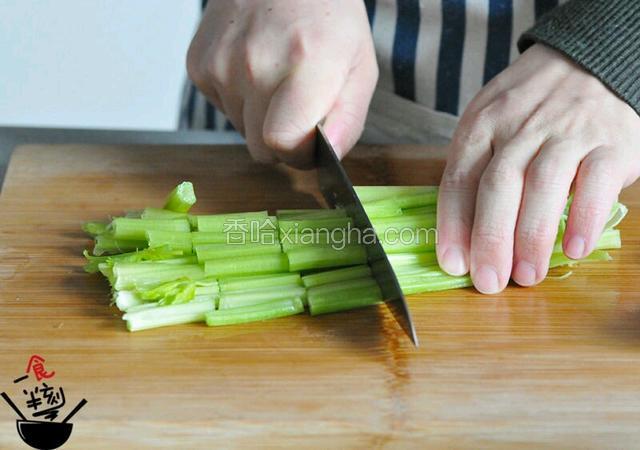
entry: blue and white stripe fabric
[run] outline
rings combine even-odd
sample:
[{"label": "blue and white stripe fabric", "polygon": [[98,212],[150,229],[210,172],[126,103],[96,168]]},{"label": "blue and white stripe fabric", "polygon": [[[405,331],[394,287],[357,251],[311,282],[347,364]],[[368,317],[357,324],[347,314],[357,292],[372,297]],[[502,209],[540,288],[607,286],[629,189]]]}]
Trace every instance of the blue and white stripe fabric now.
[{"label": "blue and white stripe fabric", "polygon": [[[518,37],[542,15],[556,7],[561,0],[364,0],[372,30],[380,72],[380,79],[372,103],[364,135],[365,141],[395,141],[422,142],[426,136],[435,135],[449,137],[466,106],[483,86],[519,56],[516,45]],[[222,115],[211,107],[193,87],[188,86],[183,105],[180,126],[186,128],[230,129],[230,125]]]}]

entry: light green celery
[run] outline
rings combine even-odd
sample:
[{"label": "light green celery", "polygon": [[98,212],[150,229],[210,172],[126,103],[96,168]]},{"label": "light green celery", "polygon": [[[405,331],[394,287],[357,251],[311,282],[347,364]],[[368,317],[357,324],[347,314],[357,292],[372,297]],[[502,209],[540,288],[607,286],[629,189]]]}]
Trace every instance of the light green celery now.
[{"label": "light green celery", "polygon": [[133,313],[153,308],[160,306],[157,302],[145,302],[145,303],[134,305],[128,308],[124,311],[123,312],[129,313]]},{"label": "light green celery", "polygon": [[348,217],[328,217],[330,218],[312,219],[286,220],[280,220],[278,223],[281,235],[288,233],[296,234],[299,233],[308,233],[311,231],[329,231],[337,229],[345,229],[351,225],[351,219]]},{"label": "light green celery", "polygon": [[293,249],[306,248],[310,246],[327,245],[337,249],[341,249],[348,245],[357,244],[363,242],[361,230],[355,228],[348,231],[343,229],[323,230],[310,230],[300,233],[286,232],[281,235],[281,241],[282,248],[285,253]]},{"label": "light green celery", "polygon": [[310,288],[316,286],[348,280],[369,276],[371,276],[371,268],[366,265],[360,265],[358,266],[350,267],[314,273],[302,277],[302,281],[305,287]]},{"label": "light green celery", "polygon": [[194,246],[195,252],[200,263],[208,260],[229,258],[247,256],[254,256],[276,254],[283,253],[278,241],[274,243],[256,244],[249,243],[241,244],[202,244]]},{"label": "light green celery", "polygon": [[330,246],[315,246],[307,248],[292,249],[287,254],[289,261],[289,266],[291,271],[298,271],[312,269],[316,269],[345,266],[353,265],[366,264],[367,260],[367,256],[365,247],[360,245],[352,245],[340,250],[335,249]]},{"label": "light green celery", "polygon": [[383,248],[387,254],[408,253],[416,253],[435,252],[435,243],[433,239],[412,239],[414,240],[407,239],[407,243],[393,237],[394,240],[385,242],[381,239]]},{"label": "light green celery", "polygon": [[128,330],[132,332],[166,326],[198,322],[204,322],[206,318],[206,314],[215,310],[214,301],[208,302],[193,302],[181,305],[161,306],[155,308],[151,308],[125,315]]},{"label": "light green celery", "polygon": [[377,281],[370,275],[362,277],[338,281],[319,285],[308,288],[308,294],[313,297],[321,295],[322,296],[346,290],[374,287],[378,285]]},{"label": "light green celery", "polygon": [[141,298],[146,301],[156,301],[162,305],[187,303],[195,297],[195,291],[196,289],[195,282],[192,282],[187,279],[180,279],[165,283],[164,283],[149,289],[137,289],[136,291]]},{"label": "light green celery", "polygon": [[377,285],[370,285],[372,286],[359,287],[326,293],[312,294],[312,288],[308,293],[308,301],[310,315],[316,315],[349,310],[381,303],[383,299],[381,291]]},{"label": "light green celery", "polygon": [[303,304],[306,297],[306,289],[302,286],[276,286],[242,291],[226,292],[221,294],[219,302],[219,309],[229,309],[261,304],[276,300],[297,297],[303,299]]},{"label": "light green celery", "polygon": [[389,260],[394,269],[399,268],[403,266],[409,265],[430,266],[438,263],[436,253],[398,253],[388,255]]},{"label": "light green celery", "polygon": [[148,207],[143,210],[141,217],[143,219],[186,219],[188,215],[186,213],[171,211],[164,209]]},{"label": "light green celery", "polygon": [[396,198],[401,198],[414,195],[430,195],[437,194],[438,188],[435,186],[354,186],[355,191],[363,204],[383,199]]},{"label": "light green celery", "polygon": [[569,258],[561,252],[553,253],[550,259],[549,268],[554,268],[567,265],[570,266],[577,264],[588,262],[604,261],[608,261],[612,259],[610,255],[606,251],[600,250],[596,250],[586,257],[578,260],[576,260]]},{"label": "light green celery", "polygon": [[628,212],[628,208],[623,204],[616,202],[613,207],[609,217],[605,226],[605,229],[611,229],[618,225],[624,218]]},{"label": "light green celery", "polygon": [[[220,244],[229,242],[229,238],[228,233],[214,232],[207,232],[197,231],[191,233],[193,245],[208,244],[220,243]],[[247,236],[250,234],[246,232]],[[247,238],[245,241],[249,240]]]},{"label": "light green celery", "polygon": [[83,231],[90,235],[94,237],[98,235],[102,234],[108,231],[109,224],[107,223],[95,221],[88,221],[90,222],[85,222],[82,226]]},{"label": "light green celery", "polygon": [[[619,230],[613,229],[609,229],[604,231],[598,240],[595,246],[594,250],[598,250],[617,249],[621,248],[622,243],[620,234]],[[553,253],[559,253],[563,252],[562,244],[562,240],[558,239],[554,246]]]},{"label": "light green celery", "polygon": [[299,273],[274,273],[276,274],[253,276],[227,277],[219,279],[220,289],[223,293],[261,288],[265,288],[277,286],[302,286],[302,281]]},{"label": "light green celery", "polygon": [[126,311],[132,307],[142,305],[146,303],[142,298],[133,291],[120,290],[122,291],[115,291],[113,294],[113,298],[115,306],[121,311]]},{"label": "light green celery", "polygon": [[198,263],[196,255],[187,255],[185,256],[173,257],[173,258],[161,260],[155,262],[166,264],[180,265],[191,264],[196,264]]},{"label": "light green celery", "polygon": [[423,206],[412,208],[402,209],[402,215],[408,216],[413,215],[431,215],[435,216],[437,213],[437,204],[432,204],[434,205]]},{"label": "light green celery", "polygon": [[423,275],[417,274],[406,275],[398,274],[398,281],[402,290],[405,295],[409,295],[426,292],[431,292],[468,287],[473,285],[471,278],[467,275],[463,276],[452,276],[442,272],[437,275],[432,273]]},{"label": "light green celery", "polygon": [[98,263],[98,268],[101,274],[108,280],[109,284],[113,287],[113,286],[115,282],[115,278],[113,272],[113,266],[109,264],[105,263],[100,263],[99,265]]},{"label": "light green celery", "polygon": [[92,255],[99,256],[106,254],[115,254],[134,251],[148,247],[145,239],[129,240],[131,239],[117,239],[110,233],[103,233],[95,237],[95,243]]},{"label": "light green celery", "polygon": [[157,230],[146,231],[146,237],[150,248],[153,248],[163,246],[167,246],[174,250],[179,250],[186,254],[193,254],[193,249],[192,240],[190,232],[181,232]]},{"label": "light green celery", "polygon": [[290,298],[292,299],[277,300],[256,305],[237,308],[216,310],[207,313],[206,318],[207,325],[212,326],[217,326],[230,325],[271,319],[298,314],[304,311],[304,306],[301,298]]},{"label": "light green celery", "polygon": [[341,217],[347,217],[345,209],[295,209],[277,210],[276,213],[278,220],[288,220],[311,219],[323,219]]},{"label": "light green celery", "polygon": [[402,210],[399,204],[393,199],[389,199],[386,201],[376,201],[369,203],[364,203],[363,206],[368,217],[371,219],[397,216],[402,214]]},{"label": "light green celery", "polygon": [[185,278],[196,281],[204,277],[204,272],[201,266],[197,265],[181,264],[177,265],[154,262],[128,263],[122,263],[116,262],[113,267],[113,272],[115,279],[114,287],[116,290],[139,289],[151,288],[160,284],[179,279]]},{"label": "light green celery", "polygon": [[197,231],[224,233],[235,232],[239,232],[243,230],[250,231],[252,223],[257,223],[261,225],[267,221],[267,227],[273,222],[269,220],[268,211],[259,211],[257,212],[233,213],[209,215],[201,215],[193,216],[197,224]]},{"label": "light green celery", "polygon": [[386,208],[393,208],[400,207],[402,210],[428,206],[436,204],[438,195],[437,191],[412,194],[386,199],[382,199],[375,201],[366,203],[365,210],[369,209],[373,211],[382,210]]},{"label": "light green celery", "polygon": [[165,246],[161,246],[154,248],[149,248],[135,252],[125,253],[107,256],[91,256],[86,249],[83,253],[88,262],[88,264],[84,266],[85,271],[92,273],[98,272],[100,264],[105,263],[111,266],[117,261],[135,262],[139,261],[156,260],[163,260],[173,258],[181,254],[182,252],[173,250]]},{"label": "light green celery", "polygon": [[400,216],[384,218],[374,219],[371,222],[378,236],[382,236],[385,232],[394,231],[398,233],[402,232],[404,230],[410,230],[404,233],[412,232],[416,232],[424,230],[434,230],[432,233],[435,239],[435,228],[437,224],[436,216],[432,213],[427,215],[418,215]]},{"label": "light green celery", "polygon": [[196,198],[192,182],[184,181],[175,187],[168,196],[165,202],[164,209],[177,212],[186,213],[196,202]]},{"label": "light green celery", "polygon": [[220,277],[240,275],[255,275],[272,273],[287,272],[289,268],[287,257],[283,254],[267,254],[269,255],[238,257],[205,261],[204,268],[206,274],[208,275]]},{"label": "light green celery", "polygon": [[112,221],[113,236],[117,239],[142,240],[146,240],[146,232],[158,230],[163,231],[184,232],[188,232],[192,229],[187,219],[141,219],[117,218]]}]

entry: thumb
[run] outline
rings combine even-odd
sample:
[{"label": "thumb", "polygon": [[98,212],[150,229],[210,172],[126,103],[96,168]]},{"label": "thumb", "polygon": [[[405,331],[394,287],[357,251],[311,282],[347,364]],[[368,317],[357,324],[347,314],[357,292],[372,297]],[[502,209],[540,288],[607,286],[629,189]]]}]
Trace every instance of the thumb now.
[{"label": "thumb", "polygon": [[272,95],[263,125],[263,135],[264,141],[276,154],[281,161],[293,166],[303,168],[309,168],[313,165],[314,149],[314,135],[316,125],[329,113],[345,83],[347,71],[339,72],[333,64],[311,64],[306,62],[301,65],[284,80]]},{"label": "thumb", "polygon": [[374,62],[373,67],[359,65],[353,69],[336,101],[327,115],[324,124],[324,129],[328,139],[332,144],[339,158],[343,158],[356,143],[362,133],[370,103],[377,82],[378,74],[377,67]]}]

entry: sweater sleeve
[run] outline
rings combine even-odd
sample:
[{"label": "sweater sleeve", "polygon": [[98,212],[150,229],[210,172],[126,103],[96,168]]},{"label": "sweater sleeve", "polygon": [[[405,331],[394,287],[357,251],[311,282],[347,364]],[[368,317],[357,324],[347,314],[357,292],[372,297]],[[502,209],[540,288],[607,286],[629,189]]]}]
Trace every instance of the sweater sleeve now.
[{"label": "sweater sleeve", "polygon": [[640,114],[640,0],[569,0],[568,2],[544,15],[536,25],[522,35],[518,42],[518,48],[522,52],[535,43],[542,43],[563,53],[599,79]]}]

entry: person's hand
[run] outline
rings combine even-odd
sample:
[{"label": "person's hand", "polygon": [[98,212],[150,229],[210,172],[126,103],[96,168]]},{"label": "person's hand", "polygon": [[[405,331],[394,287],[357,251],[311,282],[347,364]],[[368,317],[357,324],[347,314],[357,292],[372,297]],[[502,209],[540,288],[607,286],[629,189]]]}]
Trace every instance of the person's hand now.
[{"label": "person's hand", "polygon": [[283,161],[295,166],[306,167],[312,162],[313,140],[316,124],[325,119],[325,130],[340,156],[344,156],[360,136],[378,75],[374,47],[363,0],[276,0],[266,1],[244,0],[210,0],[188,53],[187,67],[190,78],[215,106],[225,113],[236,129],[245,136],[250,152],[255,159],[264,162]]},{"label": "person's hand", "polygon": [[470,271],[475,287],[483,293],[496,293],[504,289],[511,276],[519,285],[530,286],[540,282],[546,275],[561,213],[574,180],[574,197],[563,242],[564,254],[573,259],[585,257],[592,251],[620,190],[634,182],[640,174],[640,118],[634,110],[593,76],[553,49],[538,44],[531,47],[514,63],[482,89],[466,110],[453,137],[439,195],[437,256],[442,268],[450,274],[460,275]]}]

